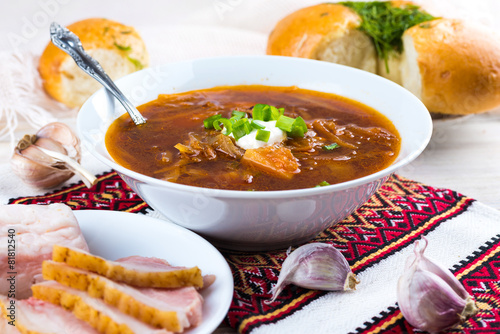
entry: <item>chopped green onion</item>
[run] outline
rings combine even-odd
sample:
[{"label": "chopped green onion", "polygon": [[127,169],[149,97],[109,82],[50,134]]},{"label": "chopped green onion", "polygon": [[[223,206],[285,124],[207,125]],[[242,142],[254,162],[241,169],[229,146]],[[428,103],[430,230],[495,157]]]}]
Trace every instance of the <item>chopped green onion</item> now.
[{"label": "chopped green onion", "polygon": [[243,118],[247,116],[246,112],[238,111],[239,110],[234,110],[232,111],[232,115],[231,119],[233,119],[238,120]]},{"label": "chopped green onion", "polygon": [[266,130],[258,129],[256,135],[255,139],[261,141],[265,142],[269,142],[268,141],[270,137],[270,131]]},{"label": "chopped green onion", "polygon": [[305,122],[302,117],[298,116],[293,123],[291,131],[287,132],[288,136],[293,137],[303,137],[304,135],[307,131],[307,126]]},{"label": "chopped green onion", "polygon": [[236,140],[250,133],[252,130],[250,123],[247,118],[242,119],[238,120],[233,124],[232,132],[235,139]]},{"label": "chopped green onion", "polygon": [[274,120],[278,120],[281,115],[281,113],[279,109],[273,106],[269,106],[270,108],[271,113],[269,121],[270,119],[270,121]]},{"label": "chopped green onion", "polygon": [[284,131],[288,132],[292,131],[293,125],[295,123],[295,119],[292,118],[287,116],[285,116],[283,115],[279,117],[276,123],[276,127]]},{"label": "chopped green onion", "polygon": [[244,124],[248,122],[248,119],[241,119],[233,121],[233,124],[234,128],[242,127],[243,125]]},{"label": "chopped green onion", "polygon": [[219,131],[223,130],[222,129],[222,128],[219,123],[220,123],[220,119],[218,120],[213,121],[213,125],[212,123],[213,128]]},{"label": "chopped green onion", "polygon": [[253,108],[253,119],[255,120],[259,120],[264,121],[264,108],[268,107],[267,105],[263,104],[256,104]]},{"label": "chopped green onion", "polygon": [[206,129],[210,129],[214,128],[214,121],[218,120],[218,119],[222,118],[222,116],[221,114],[217,114],[209,117],[204,120],[203,119],[204,126]]},{"label": "chopped green onion", "polygon": [[284,108],[276,108],[276,107],[265,104],[256,104],[253,109],[253,119],[258,120],[265,121],[269,121],[278,120],[278,119],[284,112]]},{"label": "chopped green onion", "polygon": [[221,118],[219,121],[224,125],[224,133],[225,135],[229,135],[233,130],[233,125],[230,120],[229,120],[225,118]]},{"label": "chopped green onion", "polygon": [[[215,128],[216,130],[223,131],[221,125],[224,125],[224,134],[228,135],[232,133],[235,141],[248,134],[253,130],[264,130],[266,127],[254,121],[276,121],[276,127],[286,132],[289,137],[303,137],[307,130],[307,126],[305,122],[301,117],[293,118],[284,115],[284,108],[278,108],[265,104],[256,104],[253,108],[253,119],[249,119],[247,113],[233,109],[231,119],[223,118],[220,114],[211,116],[203,121],[205,128],[210,129]],[[266,130],[260,132],[258,136],[267,142],[270,137],[270,132]]]},{"label": "chopped green onion", "polygon": [[263,110],[263,121],[270,121],[272,118],[272,111],[270,107],[271,106],[266,106]]},{"label": "chopped green onion", "polygon": [[323,181],[321,182],[317,185],[314,187],[322,187],[330,185],[327,181]]},{"label": "chopped green onion", "polygon": [[242,137],[246,135],[246,134],[243,128],[236,128],[238,129],[234,129],[232,133],[235,139],[235,140],[239,140]]},{"label": "chopped green onion", "polygon": [[322,148],[325,150],[332,150],[340,147],[340,145],[336,143],[334,143],[332,144],[323,146]]},{"label": "chopped green onion", "polygon": [[265,126],[263,126],[252,120],[251,125],[254,129],[258,130],[261,129],[265,129]]},{"label": "chopped green onion", "polygon": [[253,129],[250,123],[251,122],[246,121],[248,122],[245,122],[243,126],[244,126],[246,134],[250,134],[250,133]]}]

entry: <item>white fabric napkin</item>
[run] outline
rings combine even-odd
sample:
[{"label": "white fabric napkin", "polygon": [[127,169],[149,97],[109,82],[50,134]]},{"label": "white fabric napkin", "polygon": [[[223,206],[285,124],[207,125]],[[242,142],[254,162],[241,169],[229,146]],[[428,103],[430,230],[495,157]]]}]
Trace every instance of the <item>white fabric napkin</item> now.
[{"label": "white fabric napkin", "polygon": [[[363,327],[368,324],[372,324],[374,319],[381,317],[381,313],[397,307],[396,289],[398,280],[403,272],[403,266],[407,259],[413,251],[413,245],[396,253],[392,254],[380,262],[357,275],[360,282],[355,291],[331,292],[317,299],[284,319],[271,324],[262,325],[248,332],[254,334],[263,334],[286,333],[291,334],[314,333],[329,333],[333,334],[354,333],[365,333]],[[478,251],[500,233],[500,212],[475,201],[466,211],[446,222],[441,224],[426,235],[429,245],[426,250],[425,255],[447,268],[452,268]],[[475,324],[481,323],[481,315],[477,315]],[[481,309],[489,309],[492,305],[483,305]]]}]

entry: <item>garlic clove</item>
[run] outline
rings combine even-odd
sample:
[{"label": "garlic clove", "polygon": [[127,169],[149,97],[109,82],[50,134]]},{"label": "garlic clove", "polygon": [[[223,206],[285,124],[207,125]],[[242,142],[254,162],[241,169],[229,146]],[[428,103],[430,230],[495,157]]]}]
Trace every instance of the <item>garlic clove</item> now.
[{"label": "garlic clove", "polygon": [[[66,155],[75,160],[80,161],[81,154],[80,147],[80,140],[74,133],[66,124],[58,122],[54,122],[46,125],[39,130],[36,135],[37,138],[49,138],[59,143],[63,146],[66,151]],[[48,146],[44,148],[50,149]]]},{"label": "garlic clove", "polygon": [[19,143],[11,159],[11,167],[14,173],[26,183],[33,186],[43,188],[51,188],[69,179],[74,174],[70,171],[55,165],[54,159],[44,154],[35,147],[35,143],[46,148],[60,152],[66,152],[62,145],[48,138],[38,138],[35,136],[26,135]]},{"label": "garlic clove", "polygon": [[469,296],[466,290],[458,280],[448,269],[444,268],[440,265],[433,261],[427,258],[424,253],[428,243],[427,239],[425,237],[423,238],[424,244],[422,247],[419,247],[419,242],[416,243],[414,250],[414,255],[410,256],[407,263],[411,263],[418,259],[419,261],[419,267],[423,270],[433,273],[440,277],[443,280],[460,296],[465,299]]},{"label": "garlic clove", "polygon": [[37,147],[41,147],[64,154],[66,154],[66,151],[63,146],[59,143],[51,139],[47,138],[38,138],[33,145],[31,145],[25,149],[18,152],[27,158],[40,164],[45,165],[50,167],[55,163],[54,159],[48,156],[39,150],[38,151]]},{"label": "garlic clove", "polygon": [[[26,152],[27,156],[20,154],[16,152],[11,159],[10,163],[13,171],[22,181],[32,186],[46,189],[54,187],[69,179],[74,173],[66,169],[59,168],[44,164],[40,164],[38,161],[42,160],[38,156],[33,159],[30,158],[30,153]],[[33,150],[33,152],[37,152],[39,150]]]},{"label": "garlic clove", "polygon": [[49,150],[39,146],[33,146],[45,154],[51,157],[59,164],[70,170],[78,175],[85,185],[89,188],[97,183],[97,178],[77,162],[66,155],[61,153]]},{"label": "garlic clove", "polygon": [[354,289],[359,282],[354,274],[351,270],[347,261],[340,251],[331,245],[323,243],[312,243],[301,246],[291,253],[290,253],[283,263],[277,284],[272,288],[272,298],[270,302],[273,302],[287,285],[292,284],[305,288],[311,289],[333,291],[341,291],[349,289]]},{"label": "garlic clove", "polygon": [[87,186],[94,184],[96,180],[94,176],[84,170],[78,163],[81,157],[80,148],[80,142],[78,138],[68,126],[63,123],[55,122],[46,125],[39,130],[36,135],[26,135],[19,142],[10,161],[13,172],[22,180],[29,185],[40,188],[52,188],[57,186],[64,182],[73,176],[75,171],[81,176]]},{"label": "garlic clove", "polygon": [[406,320],[411,324],[418,324],[418,328],[426,331],[435,332],[449,327],[461,321],[460,315],[456,310],[463,310],[467,302],[459,296],[442,280],[434,274],[420,270],[417,270],[413,275],[410,285],[408,287],[408,291],[411,291],[411,296],[406,297],[417,301],[409,303],[401,303],[399,306]]},{"label": "garlic clove", "polygon": [[424,252],[427,246],[427,241],[424,237],[425,244],[422,248],[417,241],[415,247],[415,255],[409,258],[405,271],[398,281],[397,292],[398,305],[405,319],[414,327],[431,332],[438,332],[458,324],[478,312],[477,308],[473,300],[460,283],[451,272],[424,256]]}]

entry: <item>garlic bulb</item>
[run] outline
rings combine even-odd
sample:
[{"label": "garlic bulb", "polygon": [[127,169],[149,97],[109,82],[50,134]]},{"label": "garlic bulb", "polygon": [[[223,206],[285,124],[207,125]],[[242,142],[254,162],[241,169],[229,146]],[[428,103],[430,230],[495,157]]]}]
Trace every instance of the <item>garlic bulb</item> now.
[{"label": "garlic bulb", "polygon": [[[11,159],[11,167],[14,173],[26,183],[33,186],[41,188],[51,188],[57,186],[67,180],[74,175],[75,170],[74,166],[78,164],[81,156],[80,149],[80,142],[78,138],[68,126],[62,123],[54,122],[43,127],[38,131],[36,135],[25,135],[19,142]],[[65,161],[68,157],[71,161],[71,166]],[[53,155],[62,156],[64,159],[59,159]]]},{"label": "garlic bulb", "polygon": [[478,310],[472,298],[453,274],[447,269],[442,267],[426,257],[424,253],[428,243],[423,237],[425,243],[421,248],[419,241],[415,243],[414,255],[409,257],[406,264],[405,271],[398,281],[397,294],[398,305],[405,319],[414,327],[431,332],[439,332],[458,324],[477,313]]},{"label": "garlic bulb", "polygon": [[336,248],[329,244],[321,243],[309,243],[298,248],[289,255],[282,264],[282,268],[277,283],[271,291],[273,295],[270,302],[273,302],[287,284],[291,284],[310,289],[333,291],[340,291],[350,289],[354,289],[359,282],[356,277],[352,272],[346,259]]}]

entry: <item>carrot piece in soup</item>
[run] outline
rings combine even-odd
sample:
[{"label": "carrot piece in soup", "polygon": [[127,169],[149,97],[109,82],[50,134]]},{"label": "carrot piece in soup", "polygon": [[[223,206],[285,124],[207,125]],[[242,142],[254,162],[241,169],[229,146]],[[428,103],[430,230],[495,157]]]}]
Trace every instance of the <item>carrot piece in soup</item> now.
[{"label": "carrot piece in soup", "polygon": [[300,172],[299,165],[297,161],[289,149],[281,146],[270,146],[254,149],[247,149],[241,161],[244,164],[250,165],[257,170],[278,177],[285,179],[291,179],[293,175]]}]

